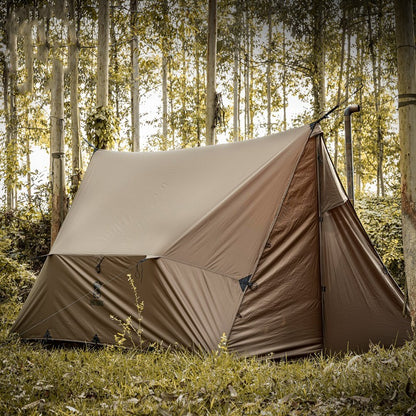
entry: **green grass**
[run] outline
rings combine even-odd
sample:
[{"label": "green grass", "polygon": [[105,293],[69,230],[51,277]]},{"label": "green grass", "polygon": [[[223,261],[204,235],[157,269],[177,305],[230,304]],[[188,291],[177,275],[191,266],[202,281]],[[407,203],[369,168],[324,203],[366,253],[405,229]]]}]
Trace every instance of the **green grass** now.
[{"label": "green grass", "polygon": [[326,357],[319,355],[295,361],[276,361],[239,358],[223,349],[213,354],[201,354],[175,351],[158,348],[151,352],[141,353],[137,351],[108,348],[90,351],[79,349],[47,349],[38,344],[27,344],[6,335],[19,307],[17,303],[9,302],[0,305],[2,320],[0,351],[0,415],[125,415],[130,414],[183,415],[406,415],[416,414],[416,342],[411,342],[400,348],[385,349],[375,346],[367,354]]}]

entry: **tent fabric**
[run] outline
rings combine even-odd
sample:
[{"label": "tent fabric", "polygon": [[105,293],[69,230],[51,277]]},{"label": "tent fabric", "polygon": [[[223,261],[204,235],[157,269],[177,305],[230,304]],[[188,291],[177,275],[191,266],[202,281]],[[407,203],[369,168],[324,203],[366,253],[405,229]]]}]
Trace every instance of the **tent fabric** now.
[{"label": "tent fabric", "polygon": [[350,350],[366,350],[369,341],[387,346],[394,344],[399,340],[405,338],[409,330],[409,321],[402,316],[403,302],[402,294],[390,277],[386,269],[374,252],[372,247],[359,222],[350,203],[346,203],[324,214],[322,237],[323,268],[324,284],[327,289],[324,293],[325,301],[325,345],[328,350],[335,352],[345,346],[341,336],[347,337]]},{"label": "tent fabric", "polygon": [[[316,352],[322,350],[321,309],[319,267],[319,251],[317,205],[317,183],[309,179],[316,174],[315,140],[311,139],[307,145],[292,180],[291,186],[286,196],[255,273],[252,279],[257,288],[246,292],[230,336],[229,343],[230,350],[243,351],[247,354],[266,354],[272,351],[275,357],[297,355]],[[304,279],[306,269],[309,277]]]},{"label": "tent fabric", "polygon": [[[403,295],[385,269],[361,225],[342,187],[323,142],[320,126],[304,127],[250,141],[184,150],[149,153],[125,153],[98,151],[93,157],[72,206],[38,278],[12,329],[26,339],[48,338],[61,341],[115,343],[115,336],[121,329],[118,320],[131,322],[142,330],[141,338],[133,337],[132,342],[146,344],[156,342],[207,351],[215,350],[223,334],[227,335],[230,350],[243,355],[296,356],[323,351],[367,350],[369,343],[402,344],[410,333],[410,319],[401,313],[404,301]],[[137,312],[129,275],[144,306],[141,317]]]}]

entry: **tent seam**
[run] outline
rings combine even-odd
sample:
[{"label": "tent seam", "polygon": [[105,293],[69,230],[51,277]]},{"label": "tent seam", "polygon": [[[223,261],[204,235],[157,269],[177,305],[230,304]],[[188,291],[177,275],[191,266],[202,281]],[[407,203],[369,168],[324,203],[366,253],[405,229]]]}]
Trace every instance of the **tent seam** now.
[{"label": "tent seam", "polygon": [[163,259],[170,261],[181,264],[196,268],[201,270],[215,274],[220,276],[234,281],[237,282],[239,281],[239,278],[234,278],[226,274],[218,272],[208,268],[199,266],[189,262],[187,262],[173,258],[168,256],[164,256],[162,255],[157,257]]},{"label": "tent seam", "polygon": [[[256,272],[267,242],[280,214],[283,205],[288,193],[289,189],[294,177],[301,158],[304,155],[306,147],[310,139],[322,133],[323,132],[319,131],[312,135],[315,129],[315,125],[311,130],[304,144],[291,175],[288,181],[287,186],[285,190],[283,198],[281,200],[280,204],[277,208],[275,214],[265,238],[260,248],[259,254],[253,268],[253,271],[250,276],[252,281]],[[248,285],[242,294],[238,307],[235,313],[233,322],[227,334],[227,339],[228,341],[234,326],[237,315],[240,308],[246,292],[248,287]]]}]

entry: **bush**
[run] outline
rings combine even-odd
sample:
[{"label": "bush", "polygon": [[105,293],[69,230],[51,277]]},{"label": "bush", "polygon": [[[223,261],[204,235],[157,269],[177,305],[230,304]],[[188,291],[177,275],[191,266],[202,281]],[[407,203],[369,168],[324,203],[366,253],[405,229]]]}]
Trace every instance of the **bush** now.
[{"label": "bush", "polygon": [[404,259],[403,255],[402,236],[401,210],[400,199],[397,197],[365,197],[356,201],[355,208],[362,223],[381,258],[391,274],[401,288],[404,289],[405,285]]},{"label": "bush", "polygon": [[20,264],[16,261],[6,256],[2,253],[0,253],[0,303],[7,301],[22,302],[26,299],[35,280],[35,276],[25,268],[25,266]]},{"label": "bush", "polygon": [[2,231],[0,249],[0,253],[12,260],[21,263],[26,264],[29,269],[36,273],[40,271],[45,259],[45,255],[49,252],[50,242],[50,215],[31,209],[18,210],[0,211],[0,228]]}]

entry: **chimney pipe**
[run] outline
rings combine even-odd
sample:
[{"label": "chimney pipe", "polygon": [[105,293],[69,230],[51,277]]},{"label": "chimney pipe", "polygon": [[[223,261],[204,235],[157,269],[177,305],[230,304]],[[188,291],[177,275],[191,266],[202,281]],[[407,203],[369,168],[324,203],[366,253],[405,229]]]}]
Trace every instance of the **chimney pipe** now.
[{"label": "chimney pipe", "polygon": [[361,107],[357,104],[352,104],[347,107],[344,112],[344,118],[345,140],[345,152],[346,162],[347,184],[347,189],[348,197],[354,207],[354,183],[353,174],[354,176],[353,167],[353,161],[351,124],[351,119],[350,115],[355,112],[359,112]]}]

